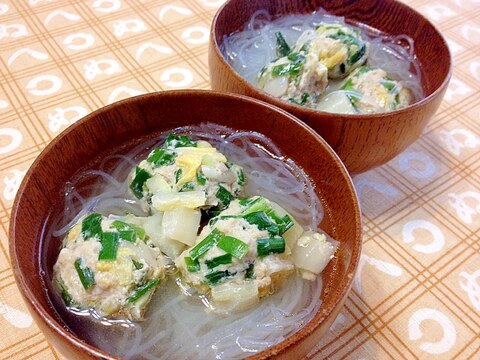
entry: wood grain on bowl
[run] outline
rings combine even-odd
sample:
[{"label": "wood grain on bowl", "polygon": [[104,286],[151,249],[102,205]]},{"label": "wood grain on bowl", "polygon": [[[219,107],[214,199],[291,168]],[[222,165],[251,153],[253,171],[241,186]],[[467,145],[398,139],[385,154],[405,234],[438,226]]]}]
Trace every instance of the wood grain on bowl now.
[{"label": "wood grain on bowl", "polygon": [[[324,1],[320,0],[301,1],[297,0],[228,0],[217,13],[212,24],[209,48],[209,62],[211,87],[215,90],[237,93],[251,96],[278,106],[297,116],[320,134],[333,148],[345,164],[350,173],[359,173],[383,164],[396,156],[419,137],[428,122],[440,105],[450,79],[452,70],[452,61],[446,42],[434,26],[423,16],[402,3],[392,0],[361,0],[357,1],[341,0]],[[255,11],[265,9],[274,17],[290,14],[303,14],[310,13],[321,8],[335,16],[344,16],[348,22],[366,24],[391,35],[407,34],[415,41],[415,52],[421,67],[422,86],[425,94],[425,98],[409,107],[389,113],[370,115],[345,115],[322,112],[285,102],[260,90],[243,79],[225,60],[219,48],[225,36],[242,29]]]},{"label": "wood grain on bowl", "polygon": [[351,180],[344,166],[329,146],[314,132],[287,112],[260,101],[240,96],[193,90],[155,93],[128,99],[100,109],[74,124],[52,141],[35,161],[27,173],[18,191],[13,208],[10,226],[10,252],[16,281],[28,307],[47,338],[69,359],[112,358],[110,355],[87,343],[71,331],[51,305],[45,286],[46,276],[41,271],[40,263],[52,266],[60,250],[60,244],[44,249],[41,241],[42,233],[50,228],[49,216],[59,205],[66,182],[85,169],[95,168],[99,161],[110,154],[120,152],[155,137],[160,133],[177,127],[212,122],[240,130],[254,131],[265,134],[288,156],[308,173],[325,208],[322,228],[341,243],[335,259],[323,273],[324,287],[322,295],[323,305],[313,319],[299,331],[281,343],[258,354],[253,358],[269,358],[281,356],[289,358],[305,355],[327,330],[342,307],[352,283],[354,273],[358,263],[361,245],[361,223],[359,206]]}]

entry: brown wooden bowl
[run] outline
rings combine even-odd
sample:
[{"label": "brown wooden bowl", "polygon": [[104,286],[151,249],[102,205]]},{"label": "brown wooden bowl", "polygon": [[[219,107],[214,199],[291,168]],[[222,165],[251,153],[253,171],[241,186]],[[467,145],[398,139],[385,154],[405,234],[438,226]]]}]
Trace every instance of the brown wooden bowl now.
[{"label": "brown wooden bowl", "polygon": [[[209,50],[209,63],[211,86],[214,90],[244,94],[273,104],[295,115],[316,130],[332,147],[343,161],[350,173],[359,173],[383,164],[397,155],[418,138],[429,120],[437,110],[443,97],[452,73],[452,60],[445,40],[435,27],[422,15],[402,3],[392,0],[334,0],[328,1],[314,0],[229,0],[219,9],[212,23]],[[406,34],[414,40],[416,53],[422,70],[422,84],[425,95],[424,99],[406,108],[389,113],[370,115],[345,115],[322,112],[288,103],[270,95],[244,80],[227,62],[219,49],[224,36],[241,29],[256,10],[265,9],[273,16],[301,13],[310,13],[321,8],[334,15],[343,16],[350,22],[361,22],[391,35]]]},{"label": "brown wooden bowl", "polygon": [[[261,359],[276,356],[291,358],[308,352],[327,330],[339,312],[349,292],[360,255],[361,243],[361,221],[359,205],[350,177],[342,163],[327,143],[308,127],[287,112],[257,100],[241,96],[205,91],[186,90],[162,92],[131,98],[105,107],[87,116],[67,129],[52,141],[35,161],[27,173],[18,191],[12,211],[10,226],[10,253],[16,281],[23,297],[35,320],[46,336],[67,358],[113,358],[106,353],[90,345],[76,335],[65,323],[51,304],[45,283],[60,250],[60,244],[47,247],[42,244],[42,234],[49,231],[52,211],[59,208],[66,182],[82,171],[96,168],[101,160],[110,154],[128,150],[134,146],[156,137],[159,133],[181,126],[212,122],[239,130],[254,131],[265,134],[289,157],[302,167],[311,178],[325,209],[325,214],[321,227],[340,242],[338,254],[323,274],[324,288],[322,294],[323,304],[313,320],[296,333],[277,345],[252,357]],[[43,273],[44,264],[50,264]]]}]

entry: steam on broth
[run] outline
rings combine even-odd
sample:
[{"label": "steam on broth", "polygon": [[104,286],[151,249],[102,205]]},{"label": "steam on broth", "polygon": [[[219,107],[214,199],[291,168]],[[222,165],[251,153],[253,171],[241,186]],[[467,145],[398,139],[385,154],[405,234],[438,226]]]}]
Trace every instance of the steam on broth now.
[{"label": "steam on broth", "polygon": [[[56,263],[53,277],[50,271],[49,295],[60,316],[75,333],[88,342],[114,355],[138,359],[208,358],[239,358],[258,352],[283,340],[311,320],[321,305],[320,298],[322,287],[321,272],[335,252],[336,242],[317,230],[323,215],[322,205],[307,175],[290,159],[286,158],[270,139],[259,133],[239,132],[214,124],[173,129],[173,135],[162,134],[156,139],[140,145],[124,155],[111,155],[101,163],[98,170],[86,170],[66,185],[64,209],[53,219],[52,230],[42,241],[47,245],[64,238],[64,250],[76,251],[69,243],[100,248],[94,255],[94,261],[76,260],[79,253],[69,254],[70,270],[66,274]],[[157,238],[158,226],[155,199],[159,183],[155,172],[176,171],[169,188],[179,189],[160,204],[164,207],[179,200],[175,196],[194,191],[201,185],[208,224],[192,226],[194,230],[204,227],[196,241],[182,232],[171,235],[182,240],[176,246]],[[121,276],[113,280],[113,294],[119,294],[117,283],[125,284],[123,306],[112,307],[112,302],[100,302],[94,297],[92,302],[68,301],[65,297],[71,286],[66,276],[58,286],[59,274],[74,277],[79,290],[96,291],[95,282],[102,281],[98,267],[101,262],[100,252],[106,248],[110,255],[99,269],[120,270]],[[171,138],[193,141],[198,148],[194,151],[192,143],[177,148],[165,146]],[[112,255],[111,244],[101,237],[106,233],[116,238],[116,255]],[[179,191],[201,173],[206,173],[207,180],[200,179],[186,191]],[[200,154],[210,154],[200,172],[196,156]],[[206,240],[212,233],[221,234],[216,243],[204,246]],[[139,168],[148,170],[150,177],[141,176],[144,185],[138,187]],[[182,212],[178,215],[189,224],[198,216]],[[153,155],[158,167],[154,168],[144,162]],[[251,234],[248,225],[259,235],[252,240],[241,231]],[[187,175],[193,163],[197,164],[197,175]],[[236,196],[225,202],[226,187]],[[195,200],[189,205],[181,205],[199,210]],[[173,165],[182,163],[183,175]],[[278,278],[268,273],[269,265],[271,271],[281,274]],[[224,172],[208,173],[215,166]],[[171,162],[171,152],[181,161]],[[222,167],[224,157],[228,158],[228,166]],[[196,263],[193,269],[186,256]],[[162,210],[163,217],[169,210],[168,206]],[[124,267],[129,258],[133,265]],[[174,220],[168,229],[176,226]]]},{"label": "steam on broth", "polygon": [[270,94],[290,103],[328,112],[352,114],[387,112],[402,108],[422,99],[423,93],[420,68],[415,54],[413,40],[406,35],[388,36],[375,29],[360,23],[353,25],[345,22],[345,18],[330,15],[322,10],[309,14],[300,14],[288,15],[275,18],[265,10],[259,10],[253,14],[242,30],[225,36],[220,47],[225,58],[237,72],[249,82]]}]

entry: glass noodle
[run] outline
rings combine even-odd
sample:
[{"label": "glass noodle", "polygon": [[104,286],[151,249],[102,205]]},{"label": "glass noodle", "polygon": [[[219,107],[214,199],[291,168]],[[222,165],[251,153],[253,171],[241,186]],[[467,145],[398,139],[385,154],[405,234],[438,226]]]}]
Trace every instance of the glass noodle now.
[{"label": "glass noodle", "polygon": [[[243,30],[224,37],[220,48],[224,56],[236,71],[249,82],[256,86],[258,75],[264,66],[278,58],[276,53],[277,43],[275,33],[281,32],[288,44],[292,47],[303,32],[313,31],[319,23],[347,25],[360,30],[362,38],[370,43],[370,53],[367,63],[368,67],[384,69],[392,79],[400,82],[411,91],[415,102],[423,98],[423,90],[421,84],[421,71],[414,50],[413,40],[408,35],[390,36],[386,35],[378,30],[364,24],[347,24],[344,18],[327,14],[321,10],[308,14],[300,14],[290,15],[274,18],[265,10],[258,10],[245,25]],[[328,96],[336,91],[346,92],[343,90],[338,90],[344,79],[331,80],[323,96]]]},{"label": "glass noodle", "polygon": [[[164,280],[158,288],[145,316],[146,320],[138,323],[122,320],[109,320],[101,317],[93,310],[66,309],[58,294],[52,293],[52,300],[61,317],[74,332],[88,342],[110,353],[128,359],[187,359],[210,358],[226,359],[239,358],[253,354],[282,341],[312,319],[321,305],[320,298],[322,283],[320,275],[315,282],[304,281],[300,276],[291,276],[281,290],[271,296],[262,299],[257,307],[237,314],[221,315],[211,312],[208,300],[182,282],[172,262],[168,270],[168,280]],[[286,158],[270,139],[261,134],[252,132],[239,132],[214,124],[177,128],[171,132],[188,135],[194,140],[206,140],[228,157],[229,161],[242,165],[247,179],[246,196],[262,195],[281,205],[301,223],[305,229],[317,230],[323,216],[322,205],[308,176],[290,159]],[[45,248],[55,238],[63,239],[69,229],[81,216],[93,211],[105,214],[123,215],[130,213],[140,216],[148,216],[145,204],[132,196],[128,190],[131,171],[153,148],[162,145],[167,133],[138,146],[125,155],[112,155],[105,159],[96,170],[89,170],[82,173],[66,185],[64,210],[53,222],[53,231],[43,239]]]}]

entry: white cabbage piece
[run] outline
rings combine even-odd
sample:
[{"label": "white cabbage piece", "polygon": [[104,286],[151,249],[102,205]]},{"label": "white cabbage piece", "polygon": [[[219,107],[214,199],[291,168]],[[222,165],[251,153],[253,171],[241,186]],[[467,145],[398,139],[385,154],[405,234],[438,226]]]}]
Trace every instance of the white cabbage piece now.
[{"label": "white cabbage piece", "polygon": [[328,264],[333,257],[336,250],[336,246],[332,242],[328,241],[325,234],[308,231],[301,236],[292,250],[292,255],[293,261],[296,267],[306,270],[315,274],[320,274]]},{"label": "white cabbage piece", "polygon": [[165,211],[163,216],[162,225],[163,232],[166,237],[179,241],[190,246],[194,244],[196,239],[201,217],[201,211],[187,208],[176,208],[176,209]]}]

